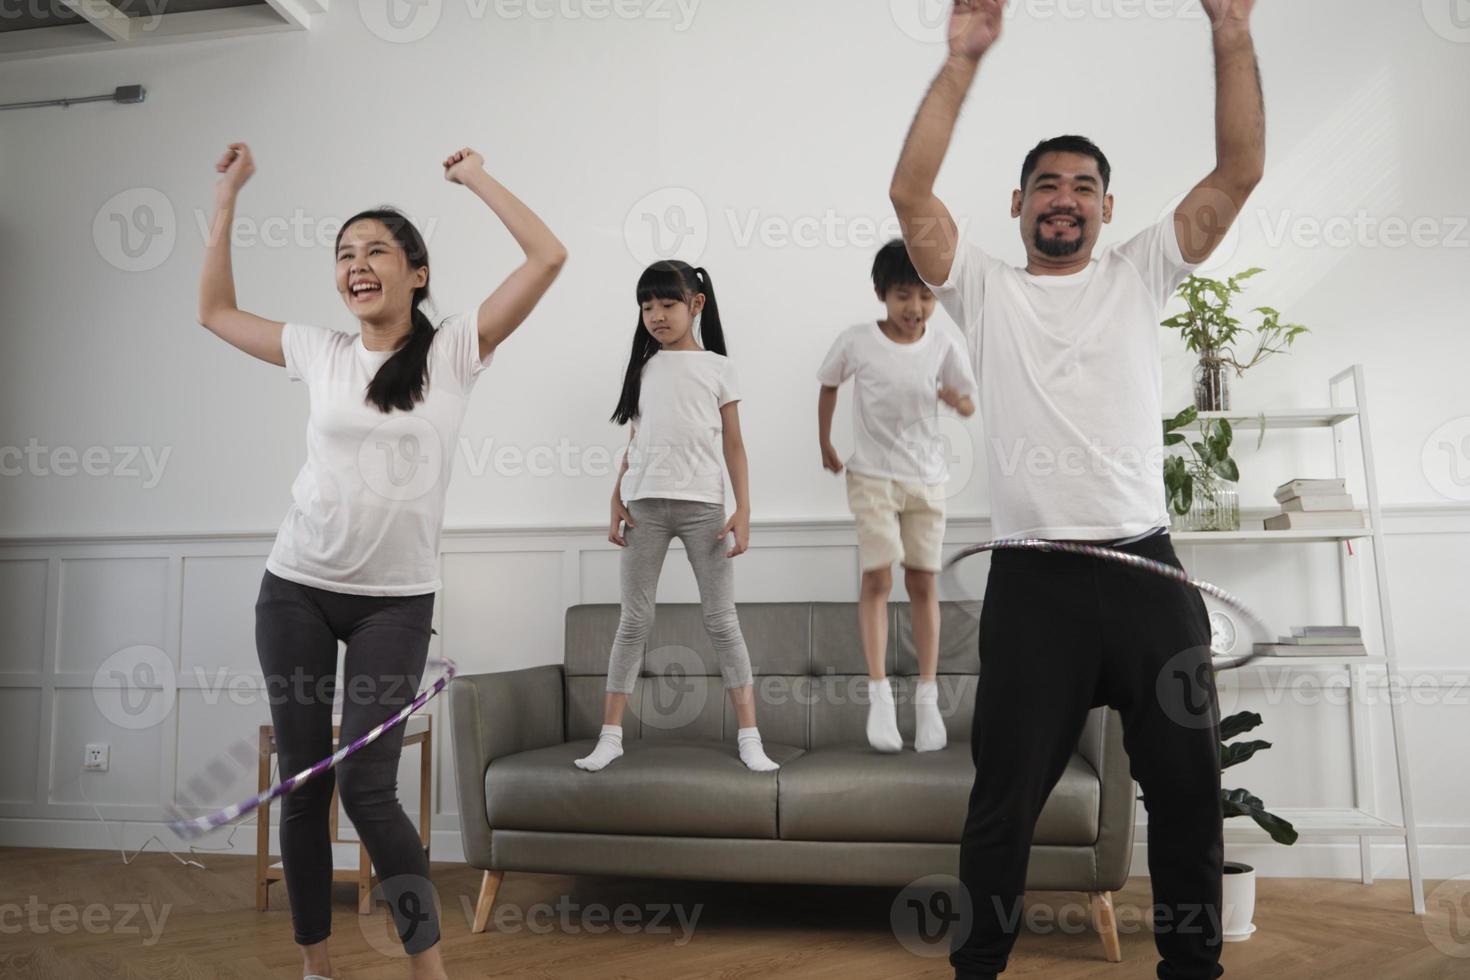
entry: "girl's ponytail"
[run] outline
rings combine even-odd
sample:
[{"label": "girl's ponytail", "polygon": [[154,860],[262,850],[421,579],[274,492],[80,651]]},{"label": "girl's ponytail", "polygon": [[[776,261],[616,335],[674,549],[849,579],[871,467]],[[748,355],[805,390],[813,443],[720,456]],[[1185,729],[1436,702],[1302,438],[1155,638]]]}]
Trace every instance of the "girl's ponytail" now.
[{"label": "girl's ponytail", "polygon": [[728,356],[721,322],[712,282],[708,273],[702,266],[693,270],[699,280],[699,292],[705,296],[705,302],[700,319],[700,334],[704,348],[723,356]]}]

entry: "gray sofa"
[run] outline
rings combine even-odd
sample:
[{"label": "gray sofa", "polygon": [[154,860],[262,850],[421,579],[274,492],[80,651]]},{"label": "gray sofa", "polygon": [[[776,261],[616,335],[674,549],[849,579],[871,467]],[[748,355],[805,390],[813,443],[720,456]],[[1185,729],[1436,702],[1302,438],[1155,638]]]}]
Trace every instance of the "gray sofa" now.
[{"label": "gray sofa", "polygon": [[[969,738],[978,668],[975,604],[942,602],[938,697],[950,737],[944,751],[915,754],[912,691],[917,668],[907,604],[890,604],[887,670],[896,687],[904,752],[880,754],[866,744],[866,677],[854,602],[741,603],[738,615],[755,666],[757,719],[768,755],[782,767],[768,774],[748,771],[735,754],[735,720],[697,604],[661,604],[624,723],[624,755],[604,770],[589,774],[572,764],[592,748],[601,725],[607,660],[621,610],[616,604],[584,604],[566,610],[564,663],[496,673],[457,676],[448,691],[462,840],[466,861],[484,872],[473,928],[484,931],[499,884],[507,871],[900,887],[929,874],[958,874],[958,843],[974,774]],[[1107,959],[1121,959],[1110,894],[1126,882],[1132,853],[1135,795],[1117,713],[1101,707],[1092,712],[1076,751],[1038,820],[1028,871],[1027,889],[1087,892]]]}]

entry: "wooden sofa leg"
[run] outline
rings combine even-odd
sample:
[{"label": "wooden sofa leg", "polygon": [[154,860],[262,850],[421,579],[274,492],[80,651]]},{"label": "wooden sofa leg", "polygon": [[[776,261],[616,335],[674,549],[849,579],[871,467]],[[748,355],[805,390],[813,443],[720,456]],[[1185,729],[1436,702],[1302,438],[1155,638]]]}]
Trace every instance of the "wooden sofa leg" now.
[{"label": "wooden sofa leg", "polygon": [[1094,929],[1099,935],[1102,941],[1107,962],[1122,962],[1121,949],[1111,892],[1089,892],[1089,897]]},{"label": "wooden sofa leg", "polygon": [[487,927],[496,895],[504,877],[504,872],[486,870],[483,875],[475,910],[471,933],[483,933]]}]

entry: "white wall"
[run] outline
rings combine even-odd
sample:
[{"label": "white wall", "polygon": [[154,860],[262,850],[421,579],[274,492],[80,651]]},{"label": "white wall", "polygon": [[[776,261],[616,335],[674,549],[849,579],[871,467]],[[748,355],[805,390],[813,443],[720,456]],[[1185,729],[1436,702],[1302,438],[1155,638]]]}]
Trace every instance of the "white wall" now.
[{"label": "white wall", "polygon": [[[221,533],[246,561],[198,594],[234,632],[228,661],[251,670],[249,601],[304,451],[305,389],[218,341],[193,321],[214,161],[229,140],[250,141],[261,169],[242,196],[235,262],[240,304],[265,315],[355,330],[332,287],[332,223],[386,200],[408,209],[428,235],[440,313],[474,305],[517,260],[514,244],[472,194],[443,182],[438,160],[466,143],[561,235],[573,256],[559,283],[478,384],[448,505],[448,528],[542,527],[527,562],[556,580],[546,618],[517,622],[526,663],[559,660],[559,609],[581,597],[612,598],[603,557],[586,570],[561,556],[605,517],[611,463],[586,451],[619,448],[625,435],[609,422],[636,317],[630,293],[650,245],[647,220],[695,232],[678,254],[712,270],[746,395],[742,405],[756,521],[777,584],[852,565],[841,484],[820,469],[814,443],[815,364],[840,328],[878,312],[866,284],[876,224],[890,219],[886,185],[912,113],[938,65],[940,49],[911,35],[922,4],[821,0],[627,5],[649,13],[634,19],[515,15],[522,5],[449,0],[424,5],[423,38],[394,37],[368,4],[337,3],[315,31],[0,64],[0,102],[84,95],[142,82],[146,103],[0,112],[0,448],[39,449],[4,478],[0,509],[8,603],[51,610],[41,621],[9,616],[2,696],[20,753],[7,761],[4,822],[14,840],[89,814],[52,793],[48,772],[71,777],[71,746],[28,735],[50,718],[100,718],[84,697],[56,693],[54,673],[159,633],[187,664],[185,552],[215,561]],[[1236,407],[1324,405],[1329,375],[1355,362],[1366,365],[1382,496],[1391,513],[1402,662],[1452,692],[1470,657],[1450,617],[1466,582],[1463,503],[1470,499],[1470,395],[1463,379],[1470,284],[1470,192],[1461,163],[1469,152],[1470,38],[1433,5],[1300,0],[1261,5],[1254,18],[1269,112],[1269,172],[1218,268],[1267,267],[1246,296],[1314,329],[1291,357],[1272,360],[1235,385]],[[1118,214],[1104,241],[1117,241],[1154,220],[1212,166],[1212,78],[1207,27],[1189,4],[1020,3],[965,112],[939,189],[975,239],[1018,263],[1023,251],[1007,207],[1025,150],[1044,137],[1074,130],[1093,136],[1112,157]],[[1411,706],[1411,744],[1420,747],[1421,821],[1441,837],[1441,874],[1470,871],[1467,771],[1442,748],[1463,741],[1467,708],[1442,693],[1433,707]],[[1327,731],[1295,714],[1280,749],[1240,780],[1272,800],[1339,802],[1345,763]],[[1248,548],[1197,561],[1245,595],[1287,581],[1281,606],[1332,613],[1334,562]],[[1260,451],[1241,447],[1246,505],[1265,505],[1276,482],[1331,466],[1321,434],[1273,433]],[[127,582],[137,595],[102,586],[96,601],[155,617],[136,629],[59,604],[62,556],[114,561],[116,547],[163,564],[98,567],[97,583]],[[981,424],[956,424],[955,528],[981,529],[988,509]],[[157,786],[119,779],[115,803],[164,799],[197,723],[183,707],[171,743],[137,746],[141,760],[168,754]],[[577,454],[552,476],[470,463],[500,447],[565,446]],[[483,594],[502,582],[541,581],[503,557],[448,573],[458,588]],[[1187,402],[1190,356],[1166,336],[1166,406]],[[816,248],[744,235],[753,220],[774,235],[819,229]],[[102,475],[60,474],[57,448],[92,456]],[[1301,781],[1301,742],[1326,741],[1318,776]],[[816,534],[837,556],[784,550],[790,535]],[[119,236],[147,204],[160,236]],[[469,552],[504,549],[516,537],[470,534]],[[760,576],[747,566],[739,598],[766,598]],[[599,4],[564,0],[558,9],[591,13]],[[837,445],[849,446],[844,395]],[[1167,16],[1122,17],[1144,5]],[[850,575],[832,597],[852,596]]]}]

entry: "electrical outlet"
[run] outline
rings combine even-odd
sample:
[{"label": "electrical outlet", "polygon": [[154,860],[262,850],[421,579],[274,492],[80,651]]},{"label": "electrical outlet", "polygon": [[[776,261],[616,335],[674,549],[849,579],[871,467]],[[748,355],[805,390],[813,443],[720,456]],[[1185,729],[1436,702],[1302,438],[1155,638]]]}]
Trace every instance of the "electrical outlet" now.
[{"label": "electrical outlet", "polygon": [[109,762],[109,745],[105,743],[90,743],[85,746],[84,759],[84,770],[107,771]]}]

